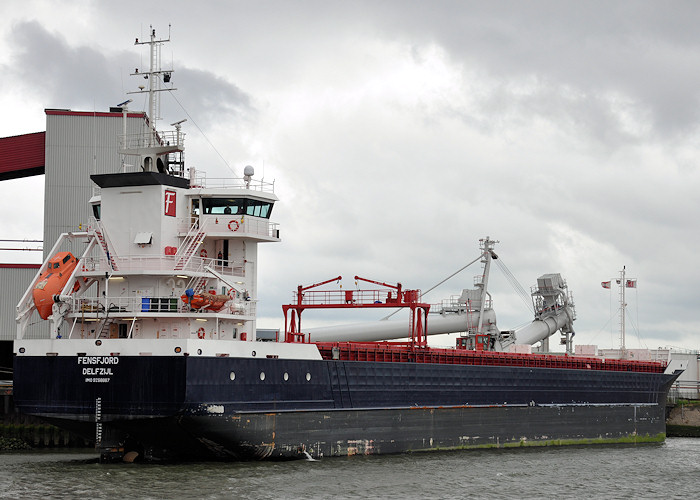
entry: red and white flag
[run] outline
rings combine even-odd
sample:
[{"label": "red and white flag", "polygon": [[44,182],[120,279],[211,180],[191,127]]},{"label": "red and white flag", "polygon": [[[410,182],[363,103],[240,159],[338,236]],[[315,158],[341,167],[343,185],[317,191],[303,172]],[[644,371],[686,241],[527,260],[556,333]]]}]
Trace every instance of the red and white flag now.
[{"label": "red and white flag", "polygon": [[602,282],[601,284],[603,288],[610,289],[611,285],[611,281],[605,281],[607,282]]},{"label": "red and white flag", "polygon": [[637,286],[636,280],[626,280],[626,285],[625,283],[626,288],[636,288]]}]

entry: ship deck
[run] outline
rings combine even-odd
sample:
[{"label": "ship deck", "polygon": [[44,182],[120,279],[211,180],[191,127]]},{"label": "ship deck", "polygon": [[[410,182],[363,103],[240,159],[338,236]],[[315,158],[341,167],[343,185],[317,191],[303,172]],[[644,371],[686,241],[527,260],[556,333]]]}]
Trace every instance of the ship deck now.
[{"label": "ship deck", "polygon": [[352,361],[403,362],[467,365],[506,366],[588,370],[656,373],[663,373],[666,367],[665,363],[653,361],[637,361],[550,354],[529,354],[426,347],[421,347],[408,342],[373,342],[369,343],[351,342],[315,342],[324,360]]}]

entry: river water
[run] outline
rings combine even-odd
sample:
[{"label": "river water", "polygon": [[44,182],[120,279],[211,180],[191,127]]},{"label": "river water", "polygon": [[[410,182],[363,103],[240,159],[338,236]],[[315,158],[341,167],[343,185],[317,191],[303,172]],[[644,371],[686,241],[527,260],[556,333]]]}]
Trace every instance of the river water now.
[{"label": "river water", "polygon": [[40,452],[13,452],[0,454],[0,498],[104,498],[157,499],[186,498],[207,499],[254,498],[269,499],[292,498],[308,499],[381,498],[558,498],[697,498],[700,490],[700,439],[670,438],[664,443],[639,446],[604,446],[456,451],[384,456],[359,456],[344,458],[328,458],[316,461],[223,463],[200,463],[169,465],[126,464],[98,465],[93,450]]}]

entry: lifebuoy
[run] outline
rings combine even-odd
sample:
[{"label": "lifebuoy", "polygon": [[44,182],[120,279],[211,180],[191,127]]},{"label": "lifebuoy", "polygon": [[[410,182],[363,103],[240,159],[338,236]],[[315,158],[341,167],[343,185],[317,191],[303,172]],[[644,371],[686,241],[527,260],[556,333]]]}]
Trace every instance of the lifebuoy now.
[{"label": "lifebuoy", "polygon": [[[240,223],[236,220],[234,219],[229,222],[228,225],[229,230],[233,231],[237,231],[239,229],[240,225]],[[233,224],[236,227],[232,227]]]},{"label": "lifebuoy", "polygon": [[201,257],[205,258],[207,257],[207,253],[206,249],[202,248],[204,249],[201,249],[200,254]]},{"label": "lifebuoy", "polygon": [[206,333],[204,328],[202,327],[200,327],[197,332],[197,335],[199,339],[204,339]]}]

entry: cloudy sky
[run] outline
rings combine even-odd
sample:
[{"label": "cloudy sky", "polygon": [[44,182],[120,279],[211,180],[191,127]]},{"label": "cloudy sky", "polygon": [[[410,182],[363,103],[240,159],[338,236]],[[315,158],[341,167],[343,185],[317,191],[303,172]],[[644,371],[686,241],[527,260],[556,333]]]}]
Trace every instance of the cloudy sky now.
[{"label": "cloudy sky", "polygon": [[[265,245],[260,254],[260,326],[279,327],[282,303],[290,301],[294,287],[336,276],[364,276],[425,290],[478,256],[478,238],[493,237],[502,261],[528,291],[540,274],[560,271],[573,293],[577,305],[576,343],[618,347],[617,287],[604,291],[600,283],[616,277],[624,265],[639,288],[628,290],[627,347],[699,347],[700,268],[696,260],[700,211],[700,5],[694,2],[602,1],[278,1],[122,2],[4,0],[0,7],[0,137],[46,130],[44,109],[103,110],[122,101],[139,83],[128,75],[136,67],[147,68],[146,52],[133,45],[134,37],[146,38],[150,23],[165,38],[170,24],[172,42],[163,48],[163,64],[173,64],[177,100],[166,94],[162,102],[163,125],[187,117],[187,161],[212,177],[232,175],[250,163],[265,180],[275,180],[279,201],[272,218],[281,224],[282,243]],[[495,268],[491,286],[501,330],[523,325],[531,316],[515,292]],[[0,238],[42,238],[41,204],[3,222]],[[41,177],[0,183],[0,208],[7,214],[43,188]],[[426,298],[435,303],[471,285],[480,268],[472,266]],[[3,262],[37,257],[36,253],[4,254]],[[146,109],[146,103],[135,101],[130,109]]]}]

